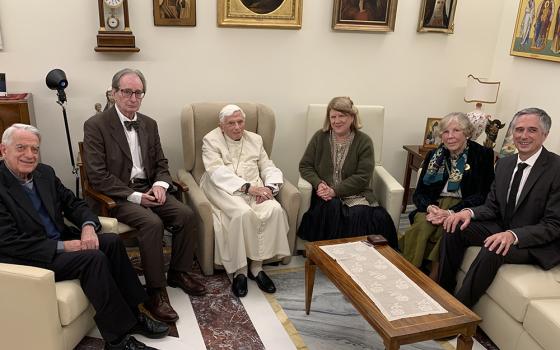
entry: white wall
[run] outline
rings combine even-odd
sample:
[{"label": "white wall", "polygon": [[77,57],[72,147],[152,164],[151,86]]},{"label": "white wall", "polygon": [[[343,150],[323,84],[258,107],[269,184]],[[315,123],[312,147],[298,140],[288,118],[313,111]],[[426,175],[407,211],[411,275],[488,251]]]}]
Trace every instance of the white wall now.
[{"label": "white wall", "polygon": [[[104,101],[104,93],[114,72],[126,66],[142,69],[148,80],[148,91],[140,111],[158,119],[165,149],[173,172],[181,166],[180,111],[185,104],[198,101],[257,101],[269,105],[277,114],[277,135],[272,157],[292,181],[297,180],[297,164],[304,149],[302,123],[308,103],[326,103],[335,95],[349,95],[358,104],[380,104],[386,107],[385,138],[383,156],[386,168],[399,180],[403,177],[405,155],[402,144],[418,144],[422,138],[426,117],[443,115],[454,110],[470,111],[473,107],[463,102],[464,87],[468,73],[503,80],[505,93],[501,93],[499,111],[512,114],[504,105],[514,109],[523,102],[541,103],[542,99],[528,87],[522,96],[510,97],[517,88],[507,80],[517,66],[502,65],[508,58],[508,18],[501,19],[503,5],[512,1],[463,0],[458,2],[455,19],[456,29],[453,35],[416,32],[420,1],[400,0],[398,6],[395,33],[376,33],[335,32],[331,30],[332,0],[304,0],[302,30],[219,28],[216,24],[216,1],[197,0],[197,27],[157,27],[153,26],[152,1],[129,1],[131,26],[141,52],[136,54],[111,54],[94,52],[98,25],[97,2],[69,0],[27,0],[24,7],[17,0],[0,0],[0,17],[4,47],[0,54],[0,71],[7,73],[9,92],[33,92],[38,126],[43,131],[42,160],[55,166],[67,186],[72,183],[61,114],[54,92],[46,88],[43,77],[53,68],[63,68],[69,77],[68,110],[74,145],[82,138],[82,123],[94,113],[93,104]],[[536,80],[545,79],[545,72],[552,64],[519,59],[519,65],[544,65]],[[509,17],[514,5],[506,4]],[[514,106],[508,102],[513,99],[522,99]]]}]

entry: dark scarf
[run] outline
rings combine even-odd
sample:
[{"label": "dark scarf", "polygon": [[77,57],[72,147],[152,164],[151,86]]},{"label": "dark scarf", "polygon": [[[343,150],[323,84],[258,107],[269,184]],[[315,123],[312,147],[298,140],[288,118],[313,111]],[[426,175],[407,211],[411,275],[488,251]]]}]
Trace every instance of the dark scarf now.
[{"label": "dark scarf", "polygon": [[460,184],[466,167],[468,171],[467,157],[468,149],[468,142],[462,153],[456,157],[452,156],[443,143],[436,149],[436,150],[430,159],[427,170],[423,178],[423,182],[426,186],[443,180],[444,171],[447,169],[449,175],[447,187],[447,191],[454,192],[460,188]]}]

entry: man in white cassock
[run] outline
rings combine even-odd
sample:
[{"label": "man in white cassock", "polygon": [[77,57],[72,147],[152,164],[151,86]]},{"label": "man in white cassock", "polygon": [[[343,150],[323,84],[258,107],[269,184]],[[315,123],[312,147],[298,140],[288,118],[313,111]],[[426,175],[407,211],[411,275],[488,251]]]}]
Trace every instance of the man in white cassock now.
[{"label": "man in white cassock", "polygon": [[[219,112],[219,126],[203,137],[202,156],[206,171],[201,180],[201,187],[212,205],[215,237],[215,263],[223,265],[228,273],[233,273],[232,292],[239,297],[247,295],[247,272],[250,279],[254,279],[261,290],[268,293],[274,293],[276,289],[273,282],[262,269],[262,261],[274,257],[284,257],[290,254],[287,238],[288,224],[286,213],[274,198],[283,182],[283,174],[269,158],[263,147],[263,142],[260,135],[245,130],[245,115],[241,108],[235,105],[227,105]],[[249,271],[247,267],[247,257],[250,261]]]}]

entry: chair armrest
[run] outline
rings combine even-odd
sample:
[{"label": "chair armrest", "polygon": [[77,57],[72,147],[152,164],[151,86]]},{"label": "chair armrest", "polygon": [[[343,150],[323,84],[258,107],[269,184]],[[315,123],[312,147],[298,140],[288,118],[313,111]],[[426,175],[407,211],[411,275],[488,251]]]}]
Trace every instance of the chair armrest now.
[{"label": "chair armrest", "polygon": [[283,184],[276,198],[286,212],[288,220],[289,229],[288,232],[288,242],[290,251],[293,255],[294,252],[296,239],[297,225],[298,216],[300,208],[301,202],[301,196],[297,188],[287,180],[285,179]]},{"label": "chair armrest", "polygon": [[101,229],[101,233],[118,233],[118,220],[115,218],[100,216],[98,216],[102,228]]},{"label": "chair armrest", "polygon": [[104,216],[108,216],[110,210],[116,207],[116,202],[110,197],[92,189],[91,187],[86,187],[88,188],[83,189],[83,194],[84,198],[88,196],[100,204],[100,209],[99,207],[100,214]]},{"label": "chair armrest", "polygon": [[[55,350],[64,348],[62,333],[57,301],[54,277],[54,273],[49,270],[27,266],[0,263],[0,311],[0,338],[4,349],[44,349]],[[26,330],[32,330],[32,334],[25,335]]]},{"label": "chair armrest", "polygon": [[211,204],[197,182],[192,175],[184,169],[178,169],[178,180],[188,186],[189,190],[184,196],[185,201],[194,211],[197,218],[198,229],[197,234],[196,255],[202,271],[206,275],[212,275],[214,270],[214,235],[212,209]]},{"label": "chair armrest", "polygon": [[403,186],[398,182],[394,178],[386,169],[379,165],[375,165],[371,187],[374,193],[375,198],[379,201],[381,206],[387,210],[393,220],[395,227],[398,229],[400,217],[402,201],[404,190]]},{"label": "chair armrest", "polygon": [[299,176],[298,183],[298,189],[301,195],[301,202],[300,209],[298,215],[297,226],[299,227],[302,218],[305,212],[309,211],[312,194],[313,189],[311,184]]},{"label": "chair armrest", "polygon": [[173,184],[180,192],[185,193],[189,191],[189,186],[185,183],[182,181],[172,180]]}]

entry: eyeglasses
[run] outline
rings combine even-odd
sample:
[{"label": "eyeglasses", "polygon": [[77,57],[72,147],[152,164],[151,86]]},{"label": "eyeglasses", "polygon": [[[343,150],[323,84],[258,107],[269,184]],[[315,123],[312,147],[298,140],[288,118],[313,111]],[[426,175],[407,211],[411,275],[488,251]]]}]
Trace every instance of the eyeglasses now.
[{"label": "eyeglasses", "polygon": [[127,98],[131,98],[133,94],[134,94],[137,99],[141,99],[145,96],[145,92],[140,90],[135,91],[130,89],[120,89],[121,95]]}]

